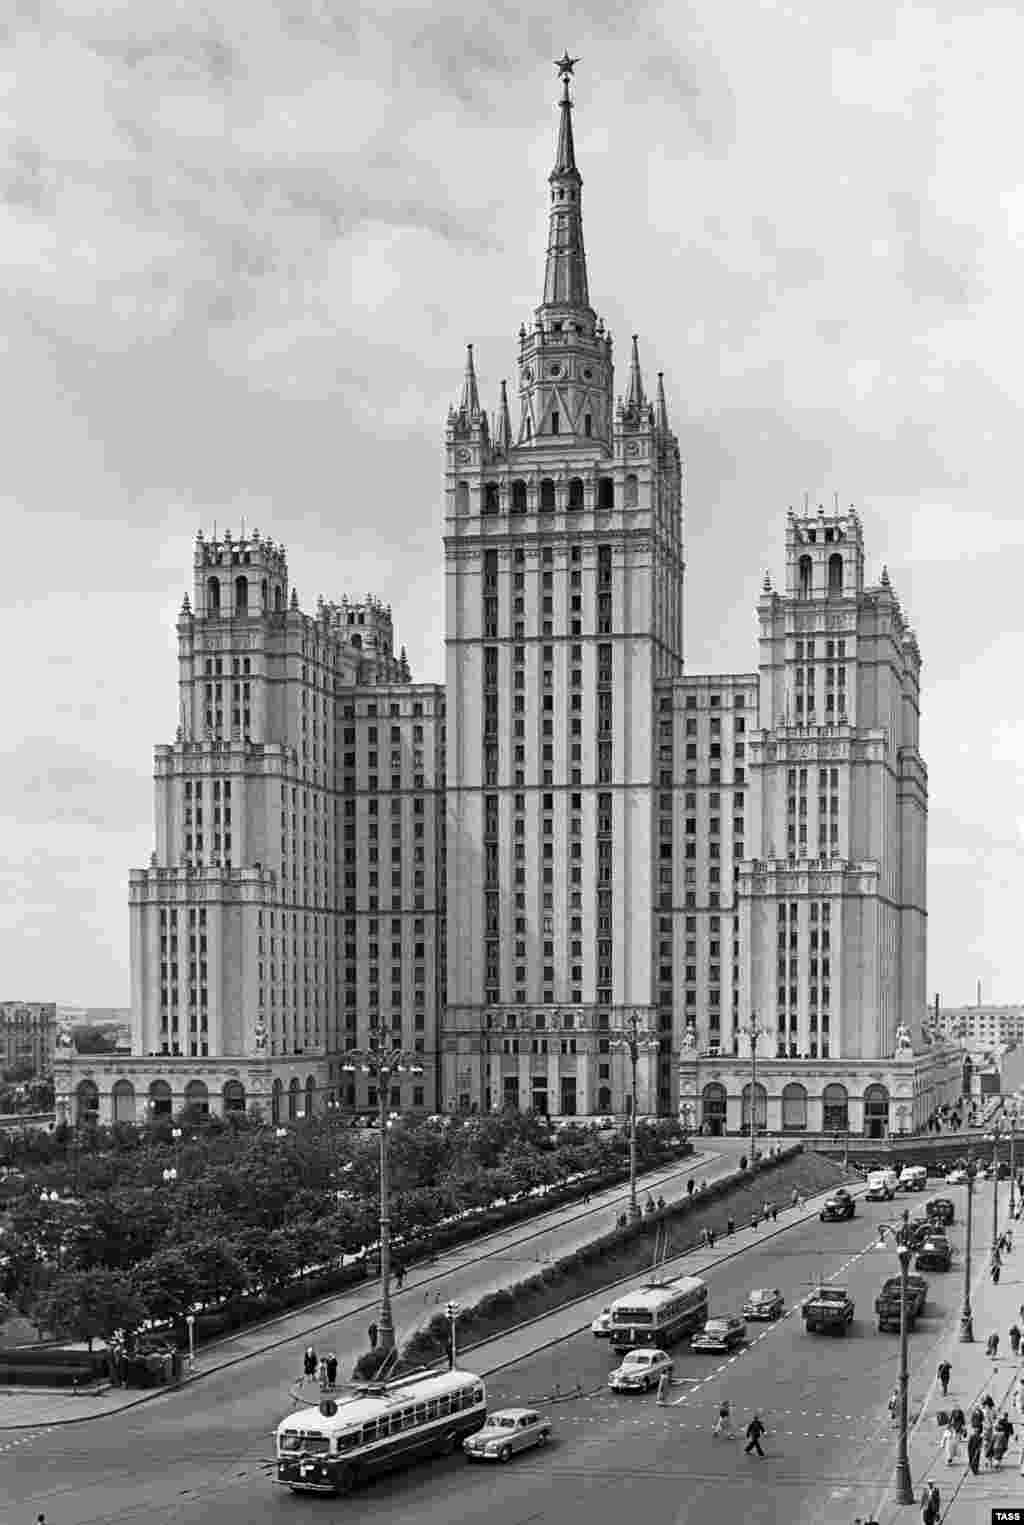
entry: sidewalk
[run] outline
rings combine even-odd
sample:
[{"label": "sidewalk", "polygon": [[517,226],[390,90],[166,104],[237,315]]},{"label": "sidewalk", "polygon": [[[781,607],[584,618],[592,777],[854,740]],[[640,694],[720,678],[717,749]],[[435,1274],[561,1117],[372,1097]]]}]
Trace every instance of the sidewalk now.
[{"label": "sidewalk", "polygon": [[[1015,1248],[1003,1258],[999,1285],[990,1279],[991,1191],[984,1182],[975,1198],[975,1230],[972,1254],[972,1301],[974,1344],[959,1344],[959,1318],[952,1322],[945,1340],[933,1350],[935,1366],[944,1356],[953,1367],[948,1398],[942,1399],[933,1371],[925,1375],[929,1385],[910,1434],[908,1451],[916,1501],[927,1481],[934,1481],[940,1492],[943,1525],[989,1525],[994,1508],[1024,1503],[1024,1475],[1021,1471],[1021,1448],[1024,1441],[1024,1415],[1014,1401],[1018,1381],[1024,1374],[1024,1360],[1012,1358],[1007,1331],[1015,1323],[1024,1329],[1019,1309],[1024,1302],[1024,1219],[1011,1224]],[[961,1447],[961,1463],[949,1467],[944,1460],[936,1414],[958,1404],[968,1415],[987,1393],[995,1400],[997,1418],[1005,1409],[1016,1430],[1000,1470],[987,1471],[983,1459],[978,1477],[966,1467],[965,1447]],[[891,1501],[891,1484],[887,1486],[885,1503],[874,1513],[879,1525],[894,1525],[919,1519],[919,1505],[900,1506]],[[999,1231],[1008,1226],[1009,1182],[999,1187]],[[987,1337],[996,1331],[1000,1336],[999,1354],[995,1361],[985,1355]],[[964,1197],[961,1191],[956,1197],[958,1214]]]},{"label": "sidewalk", "polygon": [[[308,1344],[337,1353],[340,1371],[347,1377],[356,1358],[368,1348],[366,1329],[378,1312],[379,1280],[369,1279],[349,1291],[317,1301],[204,1346],[197,1355],[194,1372],[179,1386],[136,1391],[107,1386],[103,1391],[71,1395],[66,1389],[0,1388],[0,1431],[82,1422],[165,1398],[194,1382],[286,1345],[293,1348],[296,1376],[301,1364],[301,1352]],[[610,1231],[629,1198],[628,1182],[594,1194],[588,1204],[581,1201],[447,1251],[434,1262],[411,1266],[400,1292],[390,1283],[396,1323],[403,1338],[450,1299],[469,1304],[490,1292],[522,1280],[525,1268],[575,1250]],[[670,1204],[685,1197],[688,1177],[713,1181],[737,1169],[739,1147],[713,1152],[708,1148],[638,1178],[638,1197],[661,1194]]]}]

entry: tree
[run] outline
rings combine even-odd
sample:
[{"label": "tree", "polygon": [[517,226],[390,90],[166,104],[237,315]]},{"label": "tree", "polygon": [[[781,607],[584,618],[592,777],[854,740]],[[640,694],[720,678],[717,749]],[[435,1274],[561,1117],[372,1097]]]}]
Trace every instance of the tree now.
[{"label": "tree", "polygon": [[197,1301],[204,1306],[214,1305],[245,1290],[246,1282],[245,1270],[236,1255],[231,1240],[221,1236],[209,1236],[182,1243],[179,1247],[192,1266],[197,1278]]},{"label": "tree", "polygon": [[135,1331],[147,1316],[148,1310],[136,1293],[128,1278],[116,1272],[100,1269],[67,1273],[58,1277],[36,1305],[33,1316],[37,1326],[50,1330],[59,1337],[86,1341],[91,1352],[95,1338],[110,1339],[117,1330]]},{"label": "tree", "polygon": [[198,1299],[200,1289],[197,1275],[188,1257],[178,1248],[169,1248],[160,1251],[135,1267],[131,1274],[131,1283],[140,1301],[148,1307],[151,1317],[172,1322],[181,1319]]}]

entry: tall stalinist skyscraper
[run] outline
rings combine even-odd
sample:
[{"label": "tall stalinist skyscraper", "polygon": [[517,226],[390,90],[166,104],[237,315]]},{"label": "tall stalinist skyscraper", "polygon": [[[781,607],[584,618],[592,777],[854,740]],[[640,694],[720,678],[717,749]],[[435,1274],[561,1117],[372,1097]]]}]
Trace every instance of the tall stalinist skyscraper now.
[{"label": "tall stalinist skyscraper", "polygon": [[561,86],[541,302],[518,336],[515,419],[505,380],[492,418],[482,408],[473,346],[445,435],[446,685],[416,684],[395,647],[389,607],[374,597],[299,609],[282,546],[258,534],[197,536],[193,586],[179,618],[178,736],[156,750],[156,841],[151,866],[131,873],[132,1060],[57,1055],[54,1081],[67,1109],[108,1119],[252,1105],[280,1120],[332,1106],[362,1112],[378,1104],[374,1087],[343,1067],[352,1047],[413,1048],[425,1073],[391,1090],[393,1107],[487,1113],[509,1107],[562,1116],[626,1113],[633,1076],[618,1039],[627,1027],[645,1036],[636,1079],[640,1112],[681,1116],[712,1134],[757,1123],[773,1132],[862,1131],[875,1137],[923,1122],[957,1081],[949,1050],[926,1032],[926,773],[919,747],[921,653],[885,572],[870,586],[861,517],[838,506],[789,514],[784,592],[766,582],[756,610],[761,650],[756,672],[686,674],[683,661],[683,471],[660,372],[650,392],[633,335],[624,395],[615,394],[611,335],[591,304],[571,98],[574,58],[557,61]]},{"label": "tall stalinist skyscraper", "polygon": [[[614,402],[612,339],[590,302],[570,93],[573,59],[558,64],[562,84],[557,141],[548,190],[550,225],[542,301],[518,335],[518,426],[512,427],[505,381],[493,429],[480,403],[471,347],[460,402],[449,414],[446,442],[446,536],[448,748],[447,811],[448,997],[442,1059],[445,1092],[463,1106],[517,1106],[570,1114],[622,1107],[622,1078],[610,1052],[612,1034],[629,1009],[651,1021],[652,712],[655,683],[682,670],[682,483],[678,444],[669,427],[661,379],[653,402],[645,390],[634,336],[626,397]],[[647,1111],[657,1106],[657,1069],[644,1063],[639,1104]]]}]

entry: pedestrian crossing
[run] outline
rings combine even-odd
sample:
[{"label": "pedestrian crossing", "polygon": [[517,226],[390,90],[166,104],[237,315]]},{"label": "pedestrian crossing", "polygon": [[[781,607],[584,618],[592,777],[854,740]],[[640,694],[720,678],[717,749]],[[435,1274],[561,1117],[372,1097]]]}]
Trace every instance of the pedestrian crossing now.
[{"label": "pedestrian crossing", "polygon": [[[784,1424],[772,1422],[767,1431],[768,1441],[776,1437],[849,1441],[856,1432],[850,1425],[863,1425],[867,1428],[875,1422],[873,1416],[833,1414],[815,1411],[786,1411],[779,1411],[772,1419],[792,1421]],[[616,1419],[617,1428],[637,1430],[672,1430],[713,1436],[714,1420],[695,1421],[661,1411],[654,1417],[626,1416]],[[559,1417],[559,1431],[569,1427],[581,1429],[606,1422],[604,1416],[591,1413]],[[802,1422],[826,1421],[826,1430],[818,1430],[815,1423],[805,1430]],[[742,1429],[734,1429],[733,1434],[725,1439],[738,1440]]]},{"label": "pedestrian crossing", "polygon": [[15,1452],[29,1444],[33,1441],[51,1433],[55,1426],[51,1425],[40,1429],[20,1432],[16,1434],[12,1432],[0,1433],[0,1455]]}]

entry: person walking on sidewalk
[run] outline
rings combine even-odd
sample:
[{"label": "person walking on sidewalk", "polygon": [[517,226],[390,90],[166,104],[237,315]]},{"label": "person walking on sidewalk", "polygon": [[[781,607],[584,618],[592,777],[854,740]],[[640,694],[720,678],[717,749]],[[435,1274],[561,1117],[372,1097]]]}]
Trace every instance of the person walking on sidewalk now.
[{"label": "person walking on sidewalk", "polygon": [[792,1208],[796,1209],[799,1201],[799,1194],[798,1189],[794,1187],[792,1191],[791,1200],[791,1204]]},{"label": "person walking on sidewalk", "polygon": [[967,1444],[968,1465],[972,1474],[978,1475],[982,1448],[982,1438],[981,1429],[972,1427]]},{"label": "person walking on sidewalk", "polygon": [[732,1236],[735,1230],[735,1219],[730,1215],[727,1219],[727,1235]]},{"label": "person walking on sidewalk", "polygon": [[993,1451],[993,1464],[997,1469],[1001,1468],[1002,1462],[1014,1433],[1014,1427],[1004,1410],[995,1426],[995,1441]]},{"label": "person walking on sidewalk", "polygon": [[371,1322],[367,1332],[371,1351],[375,1351],[377,1346],[379,1333],[378,1327],[375,1322]]},{"label": "person walking on sidewalk", "polygon": [[337,1355],[332,1352],[327,1357],[325,1361],[327,1382],[329,1388],[333,1389],[336,1384],[338,1365],[338,1360]]},{"label": "person walking on sidewalk", "polygon": [[990,1274],[993,1284],[998,1285],[1000,1280],[1001,1272],[1001,1263],[998,1256],[994,1256],[991,1265]]},{"label": "person walking on sidewalk", "polygon": [[656,1403],[660,1406],[665,1406],[668,1404],[670,1385],[670,1379],[667,1372],[663,1372],[659,1380],[656,1397]]},{"label": "person walking on sidewalk", "polygon": [[894,1387],[890,1395],[888,1403],[888,1409],[891,1421],[895,1421],[897,1417],[899,1409],[900,1399],[899,1389]]},{"label": "person walking on sidewalk", "polygon": [[764,1458],[764,1453],[760,1444],[761,1437],[765,1432],[765,1427],[756,1412],[746,1427],[747,1444],[745,1448],[745,1454],[749,1455],[755,1452],[759,1457]]},{"label": "person walking on sidewalk", "polygon": [[939,1364],[937,1370],[937,1376],[940,1383],[943,1397],[947,1396],[949,1383],[951,1375],[951,1365],[948,1359],[943,1359]]},{"label": "person walking on sidewalk", "polygon": [[955,1465],[959,1459],[959,1451],[960,1437],[951,1420],[943,1431],[941,1444],[945,1460],[947,1465]]},{"label": "person walking on sidewalk", "polygon": [[1015,1359],[1018,1357],[1021,1343],[1021,1331],[1017,1324],[1013,1324],[1009,1331],[1009,1338],[1012,1354]]},{"label": "person walking on sidewalk", "polygon": [[929,1481],[925,1486],[921,1498],[921,1513],[922,1525],[938,1525],[941,1512],[941,1504],[939,1490],[933,1481]]},{"label": "person walking on sidewalk", "polygon": [[993,1331],[988,1338],[986,1345],[986,1356],[993,1359],[997,1357],[999,1341],[999,1334]]}]

